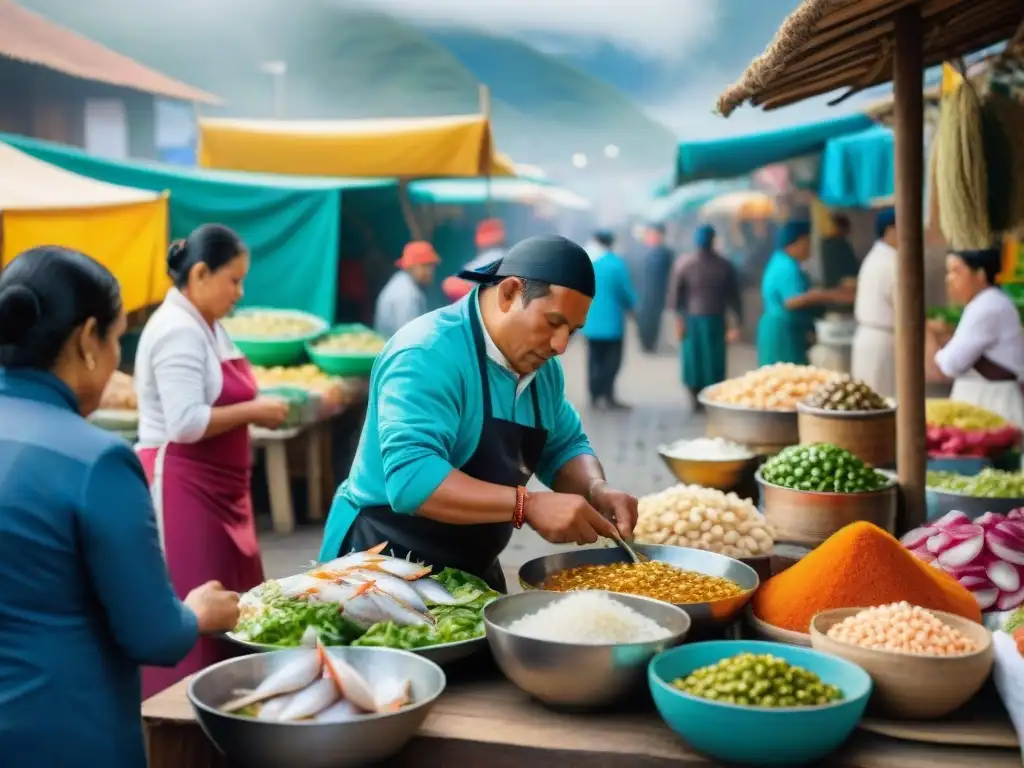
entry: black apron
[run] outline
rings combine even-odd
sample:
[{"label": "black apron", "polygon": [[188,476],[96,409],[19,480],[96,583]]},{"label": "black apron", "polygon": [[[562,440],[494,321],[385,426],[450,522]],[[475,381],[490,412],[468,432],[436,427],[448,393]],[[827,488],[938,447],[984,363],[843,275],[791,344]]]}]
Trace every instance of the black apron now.
[{"label": "black apron", "polygon": [[[344,539],[338,556],[354,551],[361,551],[385,541],[389,543],[385,552],[403,558],[407,556],[430,565],[437,571],[445,567],[454,567],[482,578],[495,590],[506,593],[506,583],[498,558],[511,539],[513,528],[512,522],[464,525],[442,523],[415,515],[397,514],[388,506],[361,508]],[[483,417],[477,450],[459,470],[480,481],[511,487],[525,485],[534,473],[547,440],[547,431],[542,427],[540,409],[535,380],[529,386],[534,414],[534,427],[527,426],[494,417],[488,376],[486,347],[478,313],[475,306],[469,308],[472,334],[478,363],[482,394]]]}]

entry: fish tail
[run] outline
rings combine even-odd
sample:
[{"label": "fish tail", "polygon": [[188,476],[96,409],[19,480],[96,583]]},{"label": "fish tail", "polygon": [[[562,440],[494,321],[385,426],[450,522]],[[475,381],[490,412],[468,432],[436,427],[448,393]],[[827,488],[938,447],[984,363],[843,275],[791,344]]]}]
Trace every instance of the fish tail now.
[{"label": "fish tail", "polygon": [[245,708],[262,700],[263,696],[255,692],[251,692],[247,694],[234,699],[221,706],[220,711],[226,713],[231,713]]},{"label": "fish tail", "polygon": [[366,550],[366,553],[372,555],[376,555],[381,552],[388,546],[389,542],[385,541]]}]

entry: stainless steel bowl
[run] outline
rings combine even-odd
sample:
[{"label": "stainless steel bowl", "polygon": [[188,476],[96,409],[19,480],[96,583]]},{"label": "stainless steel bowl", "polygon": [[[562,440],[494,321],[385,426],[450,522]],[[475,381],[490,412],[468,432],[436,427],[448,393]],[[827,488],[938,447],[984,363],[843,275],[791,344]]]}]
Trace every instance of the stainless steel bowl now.
[{"label": "stainless steel bowl", "polygon": [[747,446],[756,454],[773,454],[785,447],[799,443],[798,417],[796,410],[784,411],[760,410],[716,402],[709,397],[713,394],[713,388],[706,388],[698,394],[698,401],[705,409],[707,416],[707,436],[719,437]]},{"label": "stainless steel bowl", "polygon": [[515,634],[507,629],[513,622],[568,597],[568,594],[542,591],[529,591],[503,597],[489,604],[484,610],[487,639],[496,662],[508,679],[521,689],[547,704],[560,707],[585,708],[604,707],[630,695],[644,686],[648,662],[654,655],[683,641],[693,622],[686,612],[670,604],[648,598],[612,593],[604,593],[649,618],[672,633],[668,638],[653,642],[605,645],[593,645],[547,641]]},{"label": "stainless steel bowl", "polygon": [[972,520],[988,512],[993,512],[1005,515],[1010,511],[1024,506],[1024,499],[1018,498],[1006,498],[974,497],[953,492],[927,488],[926,493],[926,499],[927,517],[929,521],[938,519],[947,513],[955,510],[963,512]]},{"label": "stainless steel bowl", "polygon": [[[430,660],[441,666],[446,666],[470,657],[486,648],[486,638],[482,636],[474,639],[410,649],[409,652]],[[268,653],[283,650],[281,647],[248,641],[229,632],[222,634],[221,638],[239,650],[248,653]]]},{"label": "stainless steel bowl", "polygon": [[[692,632],[701,634],[726,627],[736,619],[759,585],[759,577],[753,568],[735,559],[708,551],[665,545],[633,544],[636,551],[652,560],[665,562],[687,570],[729,579],[737,583],[744,591],[737,596],[706,603],[678,604],[692,619]],[[519,582],[524,589],[541,590],[548,577],[565,569],[584,565],[607,564],[629,561],[627,555],[619,548],[591,547],[545,556],[528,561],[518,571]]]},{"label": "stainless steel bowl", "polygon": [[365,765],[386,759],[399,752],[418,730],[446,685],[445,674],[438,665],[420,656],[403,651],[377,648],[330,648],[329,653],[345,660],[359,671],[371,682],[385,675],[407,677],[412,681],[413,704],[395,713],[367,715],[356,721],[341,723],[273,723],[220,712],[218,708],[234,697],[238,689],[252,689],[269,674],[296,654],[309,651],[296,649],[249,655],[221,662],[199,673],[189,686],[188,696],[200,726],[211,741],[232,763],[253,768],[346,768]]},{"label": "stainless steel bowl", "polygon": [[682,483],[716,489],[726,492],[733,490],[745,480],[752,477],[761,459],[757,456],[731,460],[707,460],[679,458],[668,454],[664,446],[659,448],[659,455],[674,476]]}]

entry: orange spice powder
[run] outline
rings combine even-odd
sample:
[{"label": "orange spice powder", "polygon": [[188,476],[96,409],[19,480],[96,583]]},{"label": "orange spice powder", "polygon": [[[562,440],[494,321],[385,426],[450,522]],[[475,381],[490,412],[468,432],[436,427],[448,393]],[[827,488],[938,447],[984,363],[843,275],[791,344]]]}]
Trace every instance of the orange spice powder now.
[{"label": "orange spice powder", "polygon": [[971,593],[948,575],[916,558],[892,536],[880,528],[866,522],[855,522],[838,531],[793,566],[766,581],[752,599],[753,613],[763,621],[779,628],[806,633],[815,614],[827,610],[850,607],[870,607],[904,601],[924,608],[948,612],[978,622],[982,619],[979,605]]}]

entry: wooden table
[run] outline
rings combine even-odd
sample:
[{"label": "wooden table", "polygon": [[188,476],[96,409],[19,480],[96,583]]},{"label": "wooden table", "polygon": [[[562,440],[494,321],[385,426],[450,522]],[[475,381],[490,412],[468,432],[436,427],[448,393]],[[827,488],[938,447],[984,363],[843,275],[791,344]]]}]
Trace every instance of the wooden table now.
[{"label": "wooden table", "polygon": [[[664,725],[648,701],[635,704],[625,713],[580,715],[560,714],[542,707],[499,676],[489,661],[450,669],[448,686],[415,739],[387,765],[397,768],[451,768],[455,766],[486,766],[490,768],[532,768],[544,764],[566,768],[668,768],[672,766],[714,766],[720,764],[691,750]],[[844,748],[822,764],[835,768],[1021,768],[1021,756],[1018,750],[938,746],[898,740],[857,731]],[[144,702],[142,710],[148,741],[150,768],[229,768],[227,762],[206,739],[193,716],[186,694],[187,680]]]},{"label": "wooden table", "polygon": [[334,481],[331,469],[331,420],[327,419],[292,429],[268,430],[255,427],[250,428],[253,449],[265,451],[267,480],[273,529],[277,533],[291,533],[296,525],[291,493],[291,473],[289,468],[288,443],[295,440],[302,441],[304,450],[309,518],[315,522],[325,517],[327,501],[334,490]]}]

